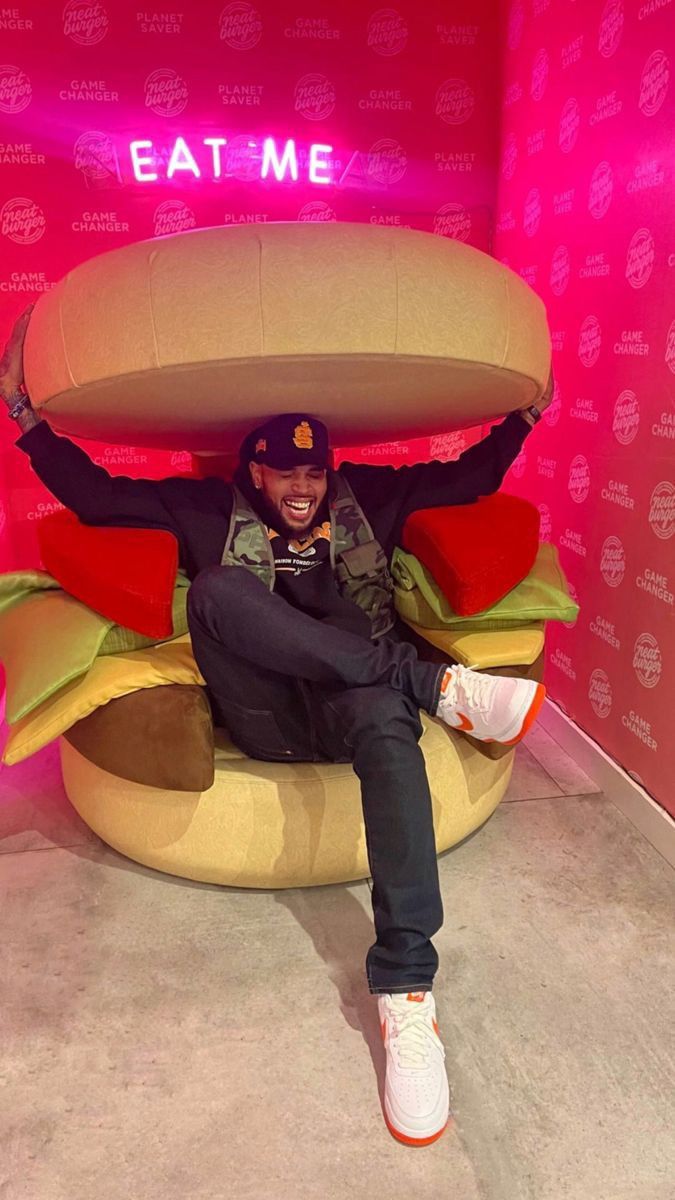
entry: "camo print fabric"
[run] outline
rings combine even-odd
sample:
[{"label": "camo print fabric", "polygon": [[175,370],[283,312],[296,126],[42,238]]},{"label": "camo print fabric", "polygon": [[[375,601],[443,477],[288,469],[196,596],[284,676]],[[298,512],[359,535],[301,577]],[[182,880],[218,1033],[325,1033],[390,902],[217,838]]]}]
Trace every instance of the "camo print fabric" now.
[{"label": "camo print fabric", "polygon": [[275,571],[274,558],[270,542],[263,524],[238,487],[233,485],[234,501],[229,530],[221,560],[221,565],[232,565],[245,567],[258,577],[272,592],[274,585]]},{"label": "camo print fabric", "polygon": [[[330,561],[341,595],[365,611],[371,623],[371,638],[381,637],[393,627],[395,620],[394,587],[383,548],[374,536],[369,523],[346,480],[335,471],[329,471],[329,505],[331,525]],[[233,484],[234,502],[230,525],[220,564],[243,566],[264,582],[271,592],[274,588],[275,576],[274,555],[264,525],[238,487]]]}]

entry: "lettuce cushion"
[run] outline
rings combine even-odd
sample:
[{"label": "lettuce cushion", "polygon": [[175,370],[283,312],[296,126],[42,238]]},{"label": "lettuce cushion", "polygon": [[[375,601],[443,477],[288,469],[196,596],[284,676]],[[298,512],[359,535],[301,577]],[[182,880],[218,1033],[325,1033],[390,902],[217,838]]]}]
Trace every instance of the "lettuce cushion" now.
[{"label": "lettuce cushion", "polygon": [[402,618],[424,628],[439,629],[448,628],[512,629],[522,627],[533,621],[548,620],[575,621],[580,608],[572,598],[560,563],[557,548],[547,542],[541,542],[532,568],[527,577],[498,602],[481,613],[463,616],[455,611],[428,569],[414,556],[397,547],[392,558],[392,573],[395,583],[394,599],[397,611]]}]

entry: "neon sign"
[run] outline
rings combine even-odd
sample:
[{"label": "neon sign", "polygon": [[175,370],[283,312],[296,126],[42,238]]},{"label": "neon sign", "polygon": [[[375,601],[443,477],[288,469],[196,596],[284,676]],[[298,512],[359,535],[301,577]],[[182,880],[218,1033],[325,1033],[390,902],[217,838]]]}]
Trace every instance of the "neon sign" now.
[{"label": "neon sign", "polygon": [[297,182],[302,171],[304,181],[316,185],[329,185],[334,182],[331,176],[333,146],[313,142],[307,151],[298,152],[294,139],[287,139],[282,142],[272,137],[264,138],[261,145],[257,140],[236,138],[231,141],[221,136],[206,137],[189,145],[185,137],[177,136],[169,149],[158,151],[151,139],[139,139],[129,142],[129,152],[134,178],[140,183],[150,183],[178,178],[209,178],[215,181],[234,176],[242,179],[242,168],[248,178],[273,179],[278,182],[290,181]]}]

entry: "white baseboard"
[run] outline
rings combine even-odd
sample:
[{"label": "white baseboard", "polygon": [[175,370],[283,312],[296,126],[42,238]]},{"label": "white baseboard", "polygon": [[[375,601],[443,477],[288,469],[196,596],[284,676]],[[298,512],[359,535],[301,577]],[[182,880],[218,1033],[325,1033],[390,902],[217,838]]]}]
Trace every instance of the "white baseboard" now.
[{"label": "white baseboard", "polygon": [[552,701],[547,698],[538,718],[539,724],[586,773],[671,865],[675,867],[675,823],[668,813],[614,760]]}]

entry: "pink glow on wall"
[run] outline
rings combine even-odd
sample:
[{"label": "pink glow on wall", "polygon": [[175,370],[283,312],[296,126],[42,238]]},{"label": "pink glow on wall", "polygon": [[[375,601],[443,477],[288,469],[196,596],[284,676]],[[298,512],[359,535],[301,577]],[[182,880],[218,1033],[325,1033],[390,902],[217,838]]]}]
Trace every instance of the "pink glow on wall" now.
[{"label": "pink glow on wall", "polygon": [[[172,180],[177,173],[197,179],[217,181],[224,177],[235,178],[235,169],[223,169],[222,153],[229,139],[222,136],[190,139],[178,134],[173,141],[168,155],[157,151],[151,138],[135,139],[128,144],[129,160],[134,179],[140,183],[155,183]],[[272,178],[278,182],[300,180],[299,157],[295,139],[282,140],[269,136],[256,140],[250,138],[245,146],[237,146],[237,166],[248,163],[260,179]],[[302,179],[306,182],[315,185],[329,185],[336,181],[332,178],[330,156],[334,149],[332,145],[324,143],[311,143],[304,155]],[[200,166],[201,147],[209,147],[210,154],[205,155]],[[164,172],[164,159],[168,160]]]}]

